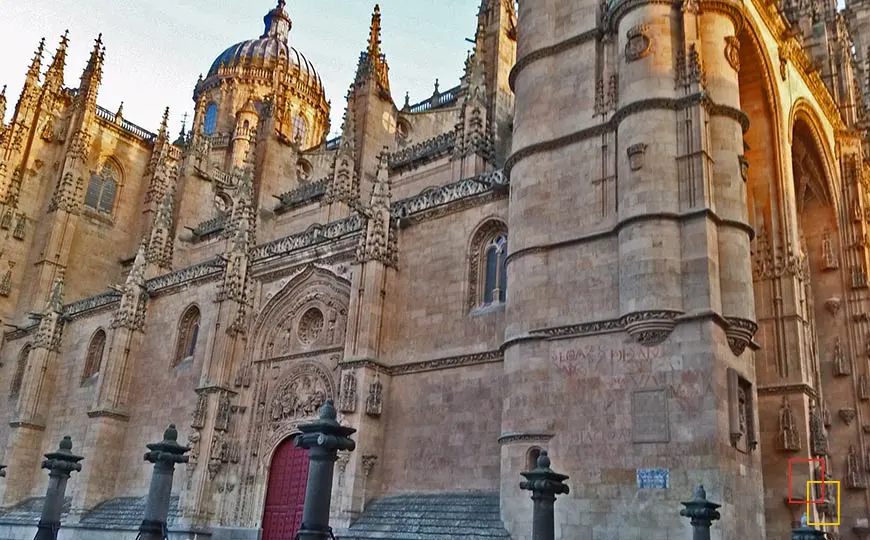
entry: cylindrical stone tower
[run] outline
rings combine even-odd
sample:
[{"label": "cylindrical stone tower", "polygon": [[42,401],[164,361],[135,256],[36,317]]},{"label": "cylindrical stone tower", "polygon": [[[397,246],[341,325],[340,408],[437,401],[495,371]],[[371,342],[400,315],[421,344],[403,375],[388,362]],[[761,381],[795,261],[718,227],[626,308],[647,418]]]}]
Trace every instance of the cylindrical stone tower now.
[{"label": "cylindrical stone tower", "polygon": [[722,506],[721,537],[759,537],[763,528],[763,500],[751,340],[755,330],[745,186],[741,173],[745,116],[740,110],[737,73],[733,63],[740,8],[725,2],[686,1],[682,6],[652,1],[522,0],[519,11],[517,63],[510,77],[516,97],[513,148],[506,165],[511,184],[502,428],[502,514],[513,536],[529,537],[531,514],[514,480],[535,452],[545,449],[573,480],[570,493],[556,507],[556,529],[565,539],[593,534],[617,538],[645,538],[650,528],[677,538],[686,534],[678,512],[681,496],[701,483]]}]

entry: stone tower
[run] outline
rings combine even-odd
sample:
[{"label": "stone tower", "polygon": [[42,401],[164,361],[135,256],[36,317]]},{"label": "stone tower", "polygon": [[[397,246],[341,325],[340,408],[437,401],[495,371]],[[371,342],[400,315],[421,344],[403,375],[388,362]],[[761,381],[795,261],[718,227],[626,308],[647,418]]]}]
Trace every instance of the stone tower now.
[{"label": "stone tower", "polygon": [[[517,61],[511,75],[516,102],[512,153],[504,166],[510,174],[508,285],[502,424],[502,482],[514,482],[526,461],[521,444],[531,438],[543,439],[564,469],[574,471],[573,497],[556,506],[565,537],[572,524],[591,523],[609,537],[640,538],[651,522],[675,536],[684,534],[677,514],[661,514],[698,483],[721,487],[723,538],[758,537],[763,518],[762,480],[753,407],[755,376],[750,348],[756,326],[754,309],[745,182],[742,178],[743,130],[737,77],[727,45],[739,30],[740,17],[723,4],[653,4],[526,0],[520,4]],[[502,502],[509,529],[519,537],[528,536],[527,525],[513,521],[527,501],[520,493],[502,486]],[[671,489],[645,492],[639,505],[634,484],[656,479]]]}]

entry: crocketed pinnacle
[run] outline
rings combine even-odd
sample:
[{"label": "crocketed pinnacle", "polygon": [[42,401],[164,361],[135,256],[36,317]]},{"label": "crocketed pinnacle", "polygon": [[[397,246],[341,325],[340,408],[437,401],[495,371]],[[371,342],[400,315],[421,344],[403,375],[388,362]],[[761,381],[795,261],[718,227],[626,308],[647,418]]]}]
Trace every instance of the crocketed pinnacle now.
[{"label": "crocketed pinnacle", "polygon": [[26,75],[27,80],[32,83],[38,81],[40,73],[45,44],[45,39],[43,36],[39,43],[33,59]]},{"label": "crocketed pinnacle", "polygon": [[6,110],[7,105],[6,94],[6,85],[3,85],[2,90],[0,90],[0,126],[4,125],[4,121]]},{"label": "crocketed pinnacle", "polygon": [[381,52],[380,48],[381,40],[381,17],[379,5],[376,4],[372,15],[367,52],[368,56],[373,59],[380,58]]},{"label": "crocketed pinnacle", "polygon": [[342,126],[342,132],[339,145],[342,150],[350,151],[352,152],[355,146],[355,116],[354,109],[355,99],[352,90],[348,91],[347,100],[347,104],[344,115]]},{"label": "crocketed pinnacle", "polygon": [[102,68],[105,52],[102,41],[102,34],[99,34],[95,41],[93,48],[86,66],[81,78],[79,91],[80,95],[93,94],[94,100],[96,91],[101,81],[102,73]]},{"label": "crocketed pinnacle", "polygon": [[68,29],[62,36],[57,50],[46,72],[45,79],[45,85],[55,90],[58,90],[63,87],[64,80],[63,76],[65,67],[68,42]]},{"label": "crocketed pinnacle", "polygon": [[158,134],[158,138],[162,140],[166,139],[168,132],[169,106],[168,105],[165,109],[159,129]]}]

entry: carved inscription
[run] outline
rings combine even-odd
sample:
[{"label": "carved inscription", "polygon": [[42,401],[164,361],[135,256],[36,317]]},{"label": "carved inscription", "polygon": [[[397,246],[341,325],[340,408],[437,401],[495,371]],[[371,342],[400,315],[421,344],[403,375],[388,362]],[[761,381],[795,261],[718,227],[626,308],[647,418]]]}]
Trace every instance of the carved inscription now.
[{"label": "carved inscription", "polygon": [[632,442],[637,443],[664,443],[669,442],[669,426],[667,406],[667,392],[664,388],[656,390],[643,390],[635,391],[632,396]]}]

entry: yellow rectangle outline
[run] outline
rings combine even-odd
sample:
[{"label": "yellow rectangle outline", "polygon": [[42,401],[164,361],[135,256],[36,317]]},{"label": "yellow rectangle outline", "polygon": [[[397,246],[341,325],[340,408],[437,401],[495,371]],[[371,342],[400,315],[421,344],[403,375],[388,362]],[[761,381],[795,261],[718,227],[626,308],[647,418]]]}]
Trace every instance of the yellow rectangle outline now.
[{"label": "yellow rectangle outline", "polygon": [[807,480],[806,485],[806,493],[809,494],[811,489],[811,484],[823,484],[825,485],[832,484],[836,485],[837,495],[836,499],[837,521],[828,523],[824,522],[810,522],[811,509],[810,506],[811,502],[807,501],[807,510],[806,514],[807,518],[807,526],[840,526],[841,521],[840,508],[841,499],[840,498],[840,481],[831,480],[819,481]]}]

